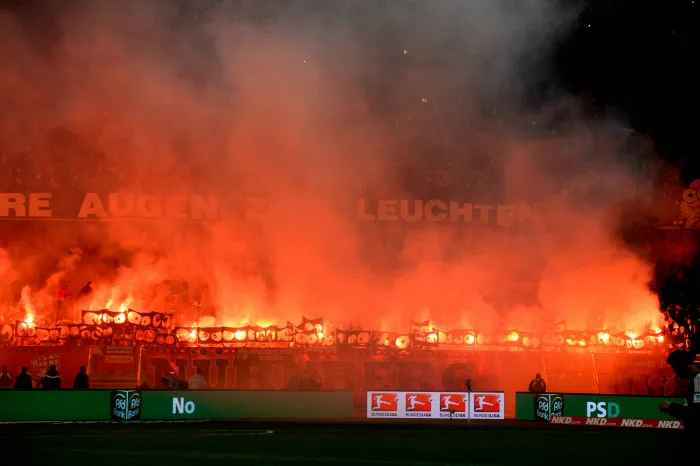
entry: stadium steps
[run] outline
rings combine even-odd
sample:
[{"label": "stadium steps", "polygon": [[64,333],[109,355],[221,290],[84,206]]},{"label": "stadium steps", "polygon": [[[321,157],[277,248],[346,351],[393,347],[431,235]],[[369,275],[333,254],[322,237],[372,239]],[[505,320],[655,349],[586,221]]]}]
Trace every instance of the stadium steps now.
[{"label": "stadium steps", "polygon": [[138,385],[138,373],[130,373],[114,374],[100,373],[96,374],[90,374],[90,387],[96,389],[135,389]]}]

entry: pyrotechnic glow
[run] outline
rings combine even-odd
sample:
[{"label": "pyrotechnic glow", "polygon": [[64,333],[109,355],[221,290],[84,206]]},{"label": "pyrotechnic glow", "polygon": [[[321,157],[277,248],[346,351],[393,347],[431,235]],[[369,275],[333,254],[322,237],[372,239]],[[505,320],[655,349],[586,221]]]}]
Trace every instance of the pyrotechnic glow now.
[{"label": "pyrotechnic glow", "polygon": [[[554,6],[505,9],[497,1],[476,9],[467,2],[436,2],[433,13],[402,19],[401,29],[420,31],[420,49],[387,48],[390,57],[402,50],[401,69],[370,57],[384,45],[349,39],[347,28],[289,21],[274,34],[251,23],[234,29],[226,11],[216,11],[220,20],[206,27],[216,43],[196,59],[177,46],[194,31],[174,32],[160,19],[172,16],[142,2],[112,2],[140,6],[72,8],[59,23],[62,59],[48,60],[35,56],[34,44],[14,32],[4,41],[8,56],[31,56],[35,59],[2,68],[0,101],[8,100],[17,111],[0,128],[0,152],[26,181],[8,193],[28,192],[27,172],[45,179],[76,170],[54,184],[68,187],[66,191],[38,183],[36,194],[51,192],[50,209],[1,195],[8,216],[23,204],[26,218],[40,210],[41,219],[59,220],[62,202],[74,192],[106,192],[74,210],[110,220],[99,224],[70,221],[74,230],[54,234],[46,251],[32,247],[0,249],[1,304],[15,309],[11,323],[28,315],[49,327],[56,319],[56,289],[64,279],[73,295],[58,312],[63,320],[84,309],[119,309],[119,321],[128,310],[173,313],[172,325],[193,328],[285,325],[321,315],[327,326],[307,323],[304,330],[322,339],[334,335],[331,325],[407,333],[411,320],[435,322],[438,329],[480,329],[462,340],[468,345],[507,341],[515,345],[528,331],[542,336],[551,322],[566,321],[570,328],[598,332],[586,323],[602,318],[612,335],[633,328],[640,334],[657,317],[658,300],[646,290],[651,274],[646,263],[622,248],[610,226],[610,214],[638,188],[637,174],[617,158],[618,138],[603,124],[580,117],[574,104],[567,130],[546,138],[522,136],[520,121],[512,125],[509,118],[533,120],[514,98],[484,117],[482,98],[524,82],[519,59],[532,56],[531,44],[545,51],[541,40],[522,41],[523,32],[538,34],[561,16]],[[485,75],[477,57],[506,50],[516,66],[501,62]],[[364,197],[377,199],[370,223],[346,208]],[[385,129],[384,121],[411,122],[411,133]],[[22,304],[8,283],[38,283],[36,290],[22,289]],[[194,198],[213,198],[215,209],[192,208]],[[46,241],[40,229],[22,234],[38,245]],[[261,338],[240,329],[233,336],[239,342]],[[444,27],[447,17],[469,22],[465,27]],[[123,23],[138,18],[133,34],[122,34]],[[78,298],[78,290],[90,279],[93,294]],[[454,60],[454,48],[446,49],[444,43],[457,44],[465,60]],[[454,121],[455,115],[471,124],[467,134]],[[7,31],[25,29],[9,15]],[[163,39],[167,53],[151,40],[154,33]],[[76,237],[84,239],[85,251],[75,250]],[[25,161],[24,147],[32,147],[31,163]],[[508,221],[523,222],[524,228],[509,229]],[[118,221],[119,217],[149,219],[145,222]],[[241,99],[229,106],[232,88]],[[194,215],[196,210],[212,210],[216,215]],[[406,348],[410,342],[399,336],[397,346]],[[446,129],[445,137],[436,137],[434,128]],[[382,107],[378,101],[406,103]],[[369,18],[387,19],[375,11]],[[358,87],[357,76],[368,76]]]},{"label": "pyrotechnic glow", "polygon": [[399,337],[398,339],[397,337],[395,344],[397,348],[402,349],[403,349],[407,348],[410,342],[409,338],[405,337]]},{"label": "pyrotechnic glow", "polygon": [[27,314],[26,319],[25,317],[25,321],[28,325],[29,324],[33,323],[34,319],[34,316],[30,314]]}]

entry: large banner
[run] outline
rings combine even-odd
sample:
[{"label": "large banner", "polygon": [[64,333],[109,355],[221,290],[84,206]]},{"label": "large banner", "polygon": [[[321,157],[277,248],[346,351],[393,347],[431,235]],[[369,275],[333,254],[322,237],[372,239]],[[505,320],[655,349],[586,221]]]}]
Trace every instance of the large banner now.
[{"label": "large banner", "polygon": [[[119,192],[91,192],[77,193],[70,191],[57,192],[43,191],[0,193],[0,219],[69,220],[161,219],[198,221],[219,219],[222,213],[250,218],[260,218],[269,212],[270,201],[267,197],[234,195],[221,198],[211,195],[195,194],[155,195],[147,193]],[[348,200],[348,209],[352,210],[353,200],[356,220],[362,222],[397,223],[429,223],[489,225],[508,227],[536,222],[541,216],[543,207],[535,204],[513,203],[492,204],[475,202],[468,200],[426,198],[422,199],[376,199],[362,197]],[[678,202],[680,207],[677,217],[668,227],[684,229],[696,229],[700,227],[699,201],[700,180],[695,180],[682,193]]]},{"label": "large banner", "polygon": [[394,419],[486,419],[496,420],[504,419],[505,414],[505,398],[503,392],[421,392],[417,391],[407,392],[369,391],[367,395],[367,418]]},{"label": "large banner", "polygon": [[[269,212],[270,200],[263,197],[237,196],[221,199],[217,196],[197,194],[168,196],[125,192],[105,193],[83,192],[24,192],[0,193],[0,219],[67,220],[138,220],[159,219],[189,221],[218,220],[223,213],[250,218],[260,218]],[[359,197],[355,202],[355,213],[357,220],[374,222],[439,223],[492,225],[504,227],[533,222],[538,216],[536,207],[523,204],[486,204],[451,200],[429,199],[425,200],[387,199],[373,200]],[[352,208],[353,199],[348,199],[348,214]]]},{"label": "large banner", "polygon": [[34,192],[30,193],[0,193],[0,218],[14,218],[39,220],[46,219],[82,220],[95,219],[158,219],[181,220],[215,220],[219,218],[219,200],[216,196],[193,195],[157,196],[148,194],[126,193],[98,193],[90,192],[79,195],[72,193]]},{"label": "large banner", "polygon": [[538,217],[537,210],[532,206],[521,204],[485,204],[468,202],[448,201],[436,199],[421,200],[391,199],[372,200],[364,198],[359,198],[356,204],[356,215],[358,220],[362,222],[375,222],[436,223],[490,225],[502,227],[510,227],[533,222]]}]

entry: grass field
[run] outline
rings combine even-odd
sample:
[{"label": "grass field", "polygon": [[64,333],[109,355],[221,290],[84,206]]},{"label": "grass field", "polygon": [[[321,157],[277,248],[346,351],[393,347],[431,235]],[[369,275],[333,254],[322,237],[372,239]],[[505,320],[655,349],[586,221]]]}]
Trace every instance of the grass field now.
[{"label": "grass field", "polygon": [[635,429],[533,426],[529,424],[504,423],[471,425],[453,424],[361,423],[204,422],[200,423],[75,424],[0,424],[0,446],[3,463],[44,464],[56,465],[71,464],[108,466],[117,465],[154,465],[163,466],[186,465],[308,465],[312,464],[432,466],[461,465],[584,465],[667,464],[673,462],[668,453],[683,436],[682,432]]}]

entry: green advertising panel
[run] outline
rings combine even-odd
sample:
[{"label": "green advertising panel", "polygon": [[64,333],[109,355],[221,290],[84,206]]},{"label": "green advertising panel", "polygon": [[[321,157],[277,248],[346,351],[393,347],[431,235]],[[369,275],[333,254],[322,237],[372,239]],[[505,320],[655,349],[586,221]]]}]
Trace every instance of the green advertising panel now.
[{"label": "green advertising panel", "polygon": [[110,402],[111,392],[104,390],[0,390],[0,422],[17,421],[66,421],[89,420],[110,420]]},{"label": "green advertising panel", "polygon": [[684,400],[680,398],[673,398],[615,395],[581,394],[535,394],[518,392],[516,396],[516,420],[536,420],[548,422],[550,416],[562,416],[615,419],[613,418],[656,420],[670,420],[675,419],[668,415],[660,412],[658,406],[661,401],[668,401],[683,404]]},{"label": "green advertising panel", "polygon": [[351,418],[353,414],[353,394],[349,391],[321,391],[317,392],[285,391],[243,391],[215,390],[199,391],[141,391],[141,419],[147,420],[188,419],[312,419]]}]

